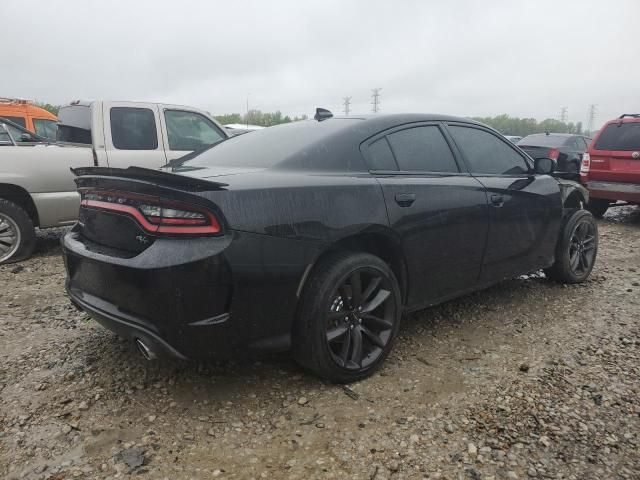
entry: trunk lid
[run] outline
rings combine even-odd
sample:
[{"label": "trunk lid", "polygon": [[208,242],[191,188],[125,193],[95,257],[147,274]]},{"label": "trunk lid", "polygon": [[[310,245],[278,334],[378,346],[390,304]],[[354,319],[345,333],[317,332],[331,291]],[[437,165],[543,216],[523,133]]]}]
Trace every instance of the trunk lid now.
[{"label": "trunk lid", "polygon": [[[188,223],[203,220],[213,225],[217,223],[222,232],[222,216],[215,205],[203,196],[203,192],[223,190],[226,184],[161,171],[135,167],[120,169],[100,167],[73,169],[81,199],[79,220],[76,228],[86,241],[87,248],[93,251],[124,257],[134,256],[149,248],[160,235],[164,236],[213,234],[212,229],[206,230],[203,225],[192,225]],[[175,213],[170,223],[154,223],[159,219],[167,221],[163,212]]]}]

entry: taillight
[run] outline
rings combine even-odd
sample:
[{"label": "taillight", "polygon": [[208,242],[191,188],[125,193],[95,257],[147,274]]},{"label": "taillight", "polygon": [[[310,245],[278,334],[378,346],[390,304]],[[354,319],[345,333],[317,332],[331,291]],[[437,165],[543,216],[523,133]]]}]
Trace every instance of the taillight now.
[{"label": "taillight", "polygon": [[83,191],[81,205],[87,207],[101,209],[131,216],[146,230],[151,233],[178,235],[183,234],[190,234],[209,235],[216,234],[221,232],[220,224],[213,213],[204,208],[170,200],[161,200],[143,195],[132,194],[120,192],[96,191]]},{"label": "taillight", "polygon": [[557,161],[557,160],[559,156],[559,149],[555,148],[551,148],[548,154],[549,158],[550,158]]},{"label": "taillight", "polygon": [[588,153],[584,153],[582,157],[582,159],[580,171],[581,174],[585,174],[589,173],[590,169],[590,154]]}]

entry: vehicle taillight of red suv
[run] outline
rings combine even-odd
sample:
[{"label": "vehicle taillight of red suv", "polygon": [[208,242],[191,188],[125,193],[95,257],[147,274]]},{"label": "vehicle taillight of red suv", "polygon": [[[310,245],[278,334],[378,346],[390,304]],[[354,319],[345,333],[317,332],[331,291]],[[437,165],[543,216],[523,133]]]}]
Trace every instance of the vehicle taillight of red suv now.
[{"label": "vehicle taillight of red suv", "polygon": [[588,188],[590,199],[587,208],[597,217],[603,216],[610,204],[619,200],[634,204],[640,204],[640,114],[623,114],[619,118],[607,122],[596,135],[590,145],[588,151],[583,157],[580,173],[581,182]]}]

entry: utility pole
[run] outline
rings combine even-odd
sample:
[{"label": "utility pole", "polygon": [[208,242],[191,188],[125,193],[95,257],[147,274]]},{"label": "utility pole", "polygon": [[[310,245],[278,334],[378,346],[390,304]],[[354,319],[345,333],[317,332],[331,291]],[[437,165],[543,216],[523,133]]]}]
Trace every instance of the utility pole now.
[{"label": "utility pole", "polygon": [[560,117],[560,121],[564,123],[566,123],[567,119],[568,108],[566,107],[562,107],[561,110]]},{"label": "utility pole", "polygon": [[375,88],[373,89],[372,90],[372,101],[371,103],[373,106],[372,110],[374,113],[378,113],[380,108],[380,94],[381,88]]},{"label": "utility pole", "polygon": [[591,135],[593,133],[594,123],[596,113],[596,109],[597,105],[593,104],[592,103],[589,107],[588,114],[588,130]]},{"label": "utility pole", "polygon": [[350,108],[351,98],[353,98],[349,96],[347,97],[343,97],[344,112],[346,116],[348,116],[350,112]]}]

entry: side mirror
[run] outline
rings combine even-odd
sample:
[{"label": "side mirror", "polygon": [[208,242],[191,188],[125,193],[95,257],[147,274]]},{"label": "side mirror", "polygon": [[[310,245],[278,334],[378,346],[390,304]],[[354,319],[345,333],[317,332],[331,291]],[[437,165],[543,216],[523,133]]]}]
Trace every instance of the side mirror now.
[{"label": "side mirror", "polygon": [[539,174],[548,175],[552,174],[555,170],[555,161],[549,158],[536,158],[534,161],[534,169],[535,173]]},{"label": "side mirror", "polygon": [[23,142],[34,142],[34,140],[31,134],[27,133],[22,133],[20,136],[20,141]]}]

